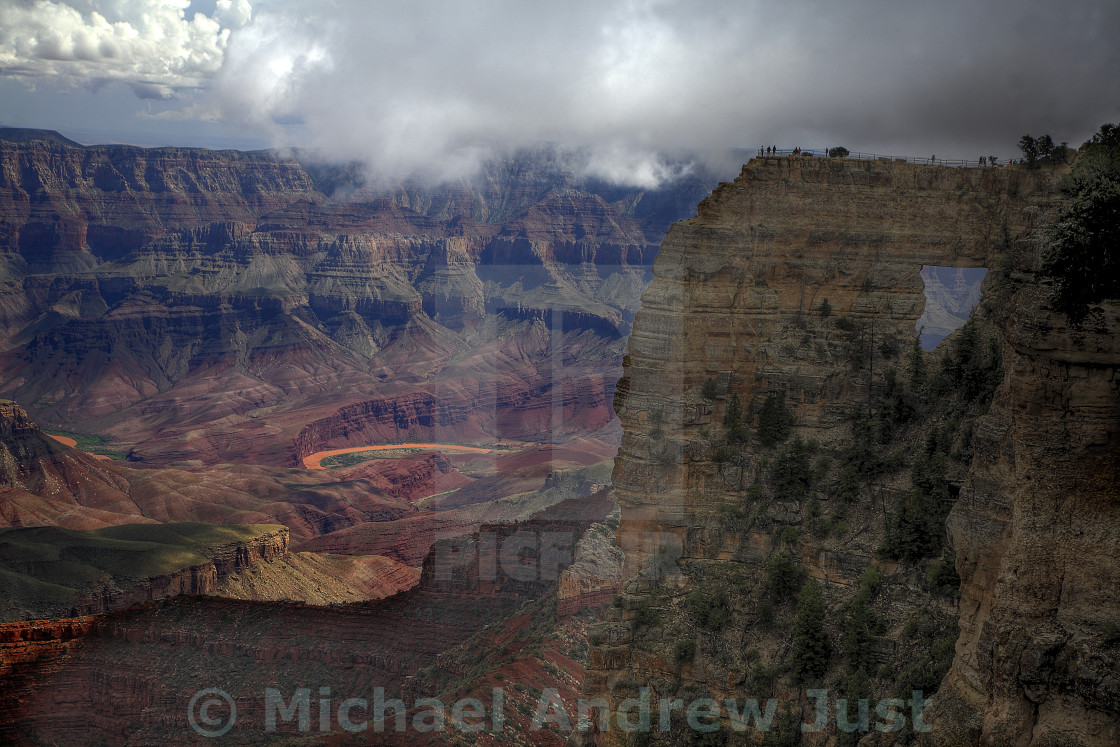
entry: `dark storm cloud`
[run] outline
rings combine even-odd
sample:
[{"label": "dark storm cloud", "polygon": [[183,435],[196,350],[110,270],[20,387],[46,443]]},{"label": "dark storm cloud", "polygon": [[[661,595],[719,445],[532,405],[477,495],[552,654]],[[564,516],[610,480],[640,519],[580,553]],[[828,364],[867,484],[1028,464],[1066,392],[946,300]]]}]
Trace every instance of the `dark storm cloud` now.
[{"label": "dark storm cloud", "polygon": [[[809,21],[813,35],[823,40],[809,55],[821,73],[816,79],[817,100],[804,97],[786,111],[771,111],[766,119],[777,129],[805,118],[811,133],[857,143],[900,148],[919,156],[934,148],[945,155],[969,155],[968,148],[985,155],[996,147],[1007,158],[1021,133],[1051,131],[1058,139],[1078,140],[1119,111],[1120,54],[1114,40],[1120,27],[1120,6],[1109,3],[1004,3],[931,3],[919,7],[900,2],[858,14],[845,14],[830,35],[822,18]],[[965,147],[966,153],[948,152]]]},{"label": "dark storm cloud", "polygon": [[[92,76],[105,66],[126,81],[132,54],[146,56],[133,82],[145,96],[183,96],[181,122],[196,112],[267,132],[277,144],[312,146],[330,159],[362,159],[383,172],[421,170],[436,176],[468,172],[480,159],[506,149],[551,141],[592,154],[589,168],[609,178],[649,184],[673,173],[658,154],[731,147],[844,145],[852,149],[941,157],[1013,156],[1018,137],[1028,131],[1075,143],[1120,113],[1120,4],[1107,0],[968,2],[738,2],[650,0],[572,0],[563,3],[493,2],[312,2],[308,0],[260,0],[250,9],[246,0],[219,0],[209,17],[162,10],[163,24],[195,63],[176,69],[160,48],[129,46],[88,13],[77,15],[89,29],[47,39],[40,48],[66,60],[38,59],[27,34],[0,33],[0,65]],[[122,19],[143,17],[144,1],[112,2]],[[210,81],[210,94],[193,94],[179,84],[185,76]],[[30,28],[41,4],[22,3],[21,23]],[[75,13],[54,13],[75,27]]]}]

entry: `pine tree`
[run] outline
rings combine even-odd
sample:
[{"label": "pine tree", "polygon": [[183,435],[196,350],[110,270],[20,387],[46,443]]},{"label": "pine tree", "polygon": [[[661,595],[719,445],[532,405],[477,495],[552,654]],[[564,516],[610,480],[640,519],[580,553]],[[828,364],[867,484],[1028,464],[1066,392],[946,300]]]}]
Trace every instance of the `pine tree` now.
[{"label": "pine tree", "polygon": [[1070,171],[1059,183],[1059,188],[1069,199],[1067,206],[1049,226],[1050,244],[1041,270],[1055,280],[1054,308],[1068,314],[1075,325],[1080,325],[1088,314],[1090,306],[1106,298],[1120,297],[1120,200],[1120,127],[1107,123],[1095,134]]},{"label": "pine tree", "polygon": [[874,620],[872,612],[868,604],[857,599],[850,606],[845,624],[842,654],[849,671],[853,672],[865,670],[872,660],[873,648],[872,627]]},{"label": "pine tree", "polygon": [[873,629],[875,625],[875,616],[870,604],[877,591],[882,577],[874,567],[869,567],[861,576],[860,589],[848,607],[842,650],[842,655],[850,673],[868,670],[873,659]]},{"label": "pine tree", "polygon": [[924,355],[920,345],[920,335],[914,337],[913,346],[909,358],[909,376],[910,390],[914,392],[918,392],[925,388],[927,381],[927,375]]},{"label": "pine tree", "polygon": [[732,445],[738,443],[745,443],[748,438],[747,430],[742,421],[742,408],[738,395],[732,394],[728,401],[725,412],[724,419],[724,423],[727,428],[727,444]]},{"label": "pine tree", "polygon": [[807,680],[821,676],[827,668],[831,649],[830,641],[824,629],[826,610],[820,586],[816,579],[811,579],[803,585],[798,597],[797,610],[794,626],[794,634],[792,654],[793,674],[800,680]]},{"label": "pine tree", "polygon": [[760,441],[767,446],[774,446],[784,441],[790,434],[792,423],[792,415],[786,405],[784,393],[777,395],[768,395],[759,413],[758,420],[759,424],[757,434]]},{"label": "pine tree", "polygon": [[792,598],[798,594],[805,580],[805,571],[793,561],[792,556],[785,550],[772,555],[767,565],[767,573],[766,590],[773,601],[779,603]]},{"label": "pine tree", "polygon": [[793,747],[800,742],[800,726],[792,711],[788,701],[786,701],[779,712],[776,720],[765,733],[762,743],[762,747]]},{"label": "pine tree", "polygon": [[702,387],[701,393],[702,397],[708,400],[714,400],[717,395],[717,389],[714,379],[709,377]]},{"label": "pine tree", "polygon": [[802,499],[809,494],[815,477],[811,463],[811,458],[814,452],[814,444],[803,440],[798,436],[779,454],[775,458],[769,472],[770,483],[776,499],[785,501]]}]

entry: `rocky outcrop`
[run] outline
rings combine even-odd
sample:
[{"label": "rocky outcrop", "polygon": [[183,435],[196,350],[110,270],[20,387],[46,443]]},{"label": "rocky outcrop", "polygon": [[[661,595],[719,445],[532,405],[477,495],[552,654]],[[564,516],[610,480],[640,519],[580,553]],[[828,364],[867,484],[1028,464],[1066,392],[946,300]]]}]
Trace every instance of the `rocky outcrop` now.
[{"label": "rocky outcrop", "polygon": [[557,615],[562,618],[587,609],[601,609],[611,602],[620,590],[621,574],[624,555],[614,542],[614,533],[617,528],[618,514],[616,509],[604,523],[593,525],[578,544],[572,565],[565,569],[559,580]]},{"label": "rocky outcrop", "polygon": [[752,160],[735,182],[722,185],[700,204],[696,218],[675,225],[664,242],[629,343],[629,353],[615,403],[625,431],[613,479],[623,512],[618,539],[627,556],[626,577],[632,577],[662,543],[661,532],[674,536],[687,556],[703,557],[719,550],[689,545],[687,531],[692,516],[713,513],[729,493],[724,467],[713,461],[711,443],[699,431],[718,428],[724,413],[699,395],[709,377],[723,395],[737,393],[750,421],[770,394],[784,394],[799,426],[820,436],[842,425],[850,404],[867,398],[867,372],[848,369],[842,336],[828,333],[819,321],[822,301],[870,337],[872,323],[878,340],[910,341],[923,306],[922,265],[987,266],[998,250],[1005,231],[1021,234],[1033,218],[1032,207],[1052,201],[1049,172],[991,169],[926,168],[888,161],[856,162],[837,159],[773,158]]},{"label": "rocky outcrop", "polygon": [[411,588],[419,581],[420,573],[418,569],[379,555],[344,556],[295,551],[268,563],[256,563],[220,578],[213,595],[222,597],[259,601],[298,601],[314,605],[326,605],[382,599]]},{"label": "rocky outcrop", "polygon": [[63,445],[45,435],[17,403],[7,400],[0,400],[0,487],[25,489],[35,486],[36,481],[32,474],[35,466],[45,458],[52,458],[69,452]]},{"label": "rocky outcrop", "polygon": [[191,565],[166,574],[138,579],[131,583],[124,579],[116,579],[81,591],[68,611],[59,611],[70,617],[91,615],[154,600],[183,594],[200,595],[217,593],[228,576],[247,570],[260,563],[272,563],[287,556],[289,534],[286,528],[278,527],[245,540],[200,549],[200,553],[208,558],[204,563]]},{"label": "rocky outcrop", "polygon": [[[1115,557],[1117,436],[1116,307],[1108,304],[1096,329],[1077,333],[1043,309],[1046,291],[1007,264],[1013,246],[1030,244],[1056,200],[1054,170],[954,169],[832,159],[753,159],[734,183],[720,185],[692,218],[671,228],[654,266],[654,280],[644,294],[614,403],[625,430],[613,478],[622,513],[617,539],[625,554],[621,603],[610,623],[595,629],[584,693],[617,702],[636,695],[636,683],[650,683],[659,696],[702,693],[718,698],[750,695],[762,666],[787,661],[761,621],[769,561],[781,549],[822,583],[828,609],[842,612],[852,602],[862,569],[877,565],[892,598],[874,608],[889,633],[876,641],[874,661],[893,679],[895,668],[908,666],[903,619],[921,609],[928,620],[938,605],[901,567],[878,560],[885,526],[911,490],[909,476],[883,477],[835,540],[812,531],[811,503],[830,499],[818,491],[785,502],[769,499],[776,450],[757,444],[720,451],[731,394],[741,402],[745,424],[755,427],[765,399],[784,397],[800,437],[812,438],[827,455],[842,455],[853,413],[880,406],[886,368],[900,366],[886,350],[913,340],[922,307],[922,265],[999,268],[979,315],[1001,349],[1005,374],[989,413],[975,422],[973,469],[948,475],[947,495],[961,494],[948,523],[961,580],[960,636],[951,670],[936,698],[933,743],[1113,744],[1120,715],[1114,684]],[[657,631],[674,630],[695,641],[698,616],[680,598],[710,605],[715,584],[729,590],[731,610],[744,610],[736,595],[752,600],[735,623],[747,625],[756,658],[739,660],[709,632],[699,636],[699,648],[676,648]],[[843,624],[825,630],[837,652],[845,634]],[[805,706],[803,694],[784,692],[797,711]]]}]

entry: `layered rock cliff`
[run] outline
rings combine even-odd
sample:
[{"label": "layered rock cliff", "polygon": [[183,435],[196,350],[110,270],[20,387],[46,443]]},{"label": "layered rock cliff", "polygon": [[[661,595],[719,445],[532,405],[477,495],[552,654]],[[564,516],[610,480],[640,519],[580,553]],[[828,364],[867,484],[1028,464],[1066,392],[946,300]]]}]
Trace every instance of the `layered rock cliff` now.
[{"label": "layered rock cliff", "polygon": [[1072,744],[1105,745],[1120,743],[1120,564],[1120,383],[1116,377],[1120,358],[1120,302],[1107,302],[1092,329],[1071,329],[1066,317],[1039,307],[1039,289],[1021,280],[1004,293],[1001,320],[1009,375],[996,393],[991,410],[977,424],[974,465],[947,522],[961,575],[960,634],[953,666],[940,691],[932,715],[931,744]]},{"label": "layered rock cliff", "polygon": [[3,572],[5,597],[0,606],[2,619],[31,619],[96,614],[171,595],[217,593],[223,581],[258,564],[268,564],[288,556],[288,530],[277,525],[236,525],[221,527],[198,524],[138,524],[84,532],[45,527],[0,530],[0,568]]},{"label": "layered rock cliff", "polygon": [[[96,614],[156,599],[184,594],[217,594],[223,580],[236,573],[247,570],[258,563],[271,563],[288,555],[288,530],[283,527],[266,525],[255,529],[262,530],[246,539],[200,548],[199,552],[206,560],[164,574],[136,579],[135,584],[119,579],[95,584],[93,589],[80,591],[71,609],[67,612],[68,616]],[[38,615],[45,618],[55,615]]]},{"label": "layered rock cliff", "polygon": [[685,546],[689,516],[714,513],[727,492],[726,469],[712,459],[711,440],[700,433],[718,429],[724,408],[701,396],[701,388],[710,377],[723,398],[736,393],[749,417],[757,414],[768,394],[784,394],[798,425],[809,435],[839,428],[849,407],[867,399],[868,368],[850,370],[847,342],[819,312],[826,299],[835,315],[849,319],[869,342],[872,322],[879,340],[911,341],[923,306],[922,265],[987,266],[996,259],[1005,231],[1020,234],[1033,219],[1031,208],[1052,201],[1049,173],[988,169],[926,168],[891,162],[855,162],[837,159],[776,158],[753,160],[735,182],[721,186],[700,204],[697,217],[674,226],[665,240],[629,344],[629,353],[616,400],[625,432],[613,479],[624,511],[619,534],[631,577],[658,547],[646,532],[669,532]]},{"label": "layered rock cliff", "polygon": [[[323,166],[312,167],[267,153],[72,145],[51,133],[7,139],[0,134],[0,393],[24,403],[43,422],[110,436],[135,459],[164,463],[194,459],[210,464],[238,460],[285,465],[324,445],[365,445],[361,440],[455,431],[546,440],[597,430],[613,418],[608,402],[622,347],[661,234],[711,187],[702,175],[655,191],[628,190],[583,180],[548,152],[525,153],[508,163],[491,164],[477,179],[437,186],[412,183],[356,189]],[[553,424],[554,388],[562,400],[564,429]],[[416,407],[392,406],[414,397]]]},{"label": "layered rock cliff", "polygon": [[[1093,332],[1074,334],[1044,308],[1046,293],[1020,260],[1038,249],[1038,232],[1056,202],[1056,170],[955,169],[833,159],[757,158],[700,204],[697,217],[674,226],[665,239],[637,317],[615,403],[625,431],[613,478],[622,513],[617,539],[627,558],[615,620],[595,630],[585,691],[617,704],[648,684],[659,697],[778,697],[791,707],[791,720],[814,721],[803,687],[823,686],[841,697],[909,697],[909,688],[934,691],[952,659],[952,668],[935,699],[932,739],[945,743],[1114,743],[1119,714],[1112,686],[1111,626],[1116,615],[1115,570],[1117,400],[1114,308]],[[957,333],[933,353],[910,352],[923,306],[922,265],[990,268],[975,325]],[[790,597],[810,585],[821,589],[824,610],[814,619],[812,594],[793,612]],[[959,640],[956,620],[953,548],[960,577]],[[837,734],[834,726],[803,738],[821,744]],[[945,513],[960,494],[948,522],[951,544],[942,551]],[[870,741],[895,739],[870,730]],[[618,743],[618,731],[597,738]]]}]

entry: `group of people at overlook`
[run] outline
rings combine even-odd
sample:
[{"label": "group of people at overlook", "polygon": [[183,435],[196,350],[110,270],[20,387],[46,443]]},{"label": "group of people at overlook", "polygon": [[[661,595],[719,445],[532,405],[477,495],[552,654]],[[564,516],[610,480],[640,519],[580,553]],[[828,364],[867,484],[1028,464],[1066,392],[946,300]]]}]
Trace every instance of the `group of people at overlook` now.
[{"label": "group of people at overlook", "polygon": [[[803,151],[801,147],[795,147],[789,150],[782,150],[774,146],[758,147],[758,156],[763,157],[780,156],[839,157],[844,158],[849,156],[849,151],[845,148],[826,148],[819,151]],[[856,154],[855,158],[861,156],[864,160],[876,158],[886,158],[894,160],[904,160],[910,162],[949,165],[969,165],[971,162],[961,160],[957,161],[938,161],[936,155],[931,155],[929,159],[915,158],[899,158],[874,154]],[[976,161],[975,166],[999,166],[997,156],[981,156]],[[1016,165],[1017,161],[1013,159],[1007,160],[1007,165]]]}]

